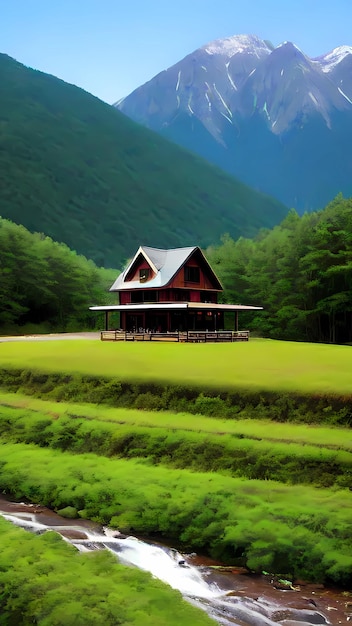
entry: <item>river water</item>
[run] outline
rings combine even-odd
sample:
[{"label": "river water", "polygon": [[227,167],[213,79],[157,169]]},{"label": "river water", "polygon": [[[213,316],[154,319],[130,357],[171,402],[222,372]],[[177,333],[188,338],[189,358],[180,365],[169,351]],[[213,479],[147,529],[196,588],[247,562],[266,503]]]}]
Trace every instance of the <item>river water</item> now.
[{"label": "river water", "polygon": [[213,618],[215,622],[224,626],[304,626],[316,624],[345,624],[352,619],[352,592],[349,597],[339,591],[326,589],[318,585],[301,584],[293,590],[277,589],[278,583],[266,576],[252,576],[235,570],[225,573],[213,568],[216,562],[194,555],[183,555],[173,548],[132,537],[119,536],[119,533],[84,520],[66,520],[44,507],[28,504],[10,502],[0,496],[0,514],[12,522],[35,533],[42,533],[50,529],[58,532],[81,551],[87,551],[105,548],[111,551],[123,563],[148,571],[153,575],[181,592],[185,599],[204,610]]}]

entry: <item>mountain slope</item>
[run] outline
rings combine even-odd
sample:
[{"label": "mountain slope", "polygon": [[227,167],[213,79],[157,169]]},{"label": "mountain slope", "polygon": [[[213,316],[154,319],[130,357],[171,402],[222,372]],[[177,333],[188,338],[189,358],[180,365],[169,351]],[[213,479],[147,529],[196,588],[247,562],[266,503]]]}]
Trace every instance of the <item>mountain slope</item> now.
[{"label": "mountain slope", "polygon": [[352,160],[350,148],[352,140],[352,48],[344,46],[316,59],[310,59],[292,43],[286,42],[274,49],[271,44],[251,35],[240,35],[213,42],[197,50],[132,93],[116,105],[126,115],[198,154],[257,189],[275,196],[287,205],[302,211],[322,207],[341,191],[346,195],[352,194]]},{"label": "mountain slope", "polygon": [[27,68],[5,55],[0,55],[0,215],[22,224],[30,230],[43,232],[102,265],[116,267],[135,251],[139,244],[167,247],[194,245],[206,246],[228,231],[234,237],[253,234],[260,227],[273,225],[281,220],[287,210],[279,202],[257,193],[200,159],[131,121],[115,109],[80,89],[48,75]]}]

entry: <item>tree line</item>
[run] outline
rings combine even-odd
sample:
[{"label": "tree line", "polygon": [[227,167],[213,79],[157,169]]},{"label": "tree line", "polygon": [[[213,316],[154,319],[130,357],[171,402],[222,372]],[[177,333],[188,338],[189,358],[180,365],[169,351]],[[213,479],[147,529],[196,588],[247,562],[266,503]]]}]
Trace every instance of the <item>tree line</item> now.
[{"label": "tree line", "polygon": [[0,218],[0,332],[29,332],[70,331],[91,328],[97,321],[89,310],[90,305],[108,303],[112,296],[107,292],[116,277],[117,271],[99,268],[91,261],[73,251],[64,244],[55,242],[50,238],[41,233],[30,233],[27,229],[8,220]]},{"label": "tree line", "polygon": [[[235,241],[228,234],[223,237],[221,245],[207,249],[207,257],[224,286],[223,301],[264,306],[255,316],[242,314],[240,324],[265,337],[287,340],[338,343],[352,343],[352,198],[346,199],[340,194],[325,209],[300,216],[293,208],[281,223],[272,229],[262,229],[254,239],[240,238]],[[25,228],[0,217],[0,332],[18,331],[27,332],[61,330],[82,330],[103,322],[89,312],[89,305],[109,303],[114,297],[107,291],[115,279],[117,271],[99,268],[90,260],[41,233],[31,233]]]},{"label": "tree line", "polygon": [[352,198],[346,199],[340,193],[325,209],[300,216],[292,209],[281,223],[271,230],[263,230],[253,239],[240,238],[236,241],[226,234],[220,246],[208,248],[207,256],[224,287],[223,301],[264,306],[264,310],[249,318],[241,317],[242,325],[248,323],[252,331],[269,338],[315,342],[352,343]]}]

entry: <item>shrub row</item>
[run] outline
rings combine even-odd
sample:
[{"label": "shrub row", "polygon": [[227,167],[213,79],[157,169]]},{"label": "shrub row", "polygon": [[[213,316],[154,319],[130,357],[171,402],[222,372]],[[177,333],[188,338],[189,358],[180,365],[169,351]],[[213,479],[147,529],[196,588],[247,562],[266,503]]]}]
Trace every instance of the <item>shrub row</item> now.
[{"label": "shrub row", "polygon": [[184,411],[195,414],[234,419],[242,416],[259,419],[269,419],[281,422],[300,422],[350,426],[352,422],[352,406],[343,397],[333,396],[301,395],[294,393],[258,391],[233,391],[210,389],[204,393],[204,387],[124,381],[113,378],[96,377],[74,374],[47,373],[33,370],[0,369],[0,385],[4,390],[14,392],[18,391],[30,395],[62,401],[85,402],[121,407],[126,407],[157,411],[161,410]]},{"label": "shrub row", "polygon": [[244,416],[232,419],[191,414],[187,412],[163,411],[150,411],[133,408],[117,407],[84,403],[60,402],[53,400],[43,399],[18,393],[7,393],[1,390],[0,406],[33,410],[49,417],[67,416],[116,424],[135,426],[156,427],[173,431],[178,430],[191,431],[196,433],[230,435],[241,438],[316,446],[333,450],[346,450],[352,453],[352,441],[349,427],[340,427],[323,424],[285,423],[268,420],[249,419]]},{"label": "shrub row", "polygon": [[291,484],[303,483],[326,487],[335,486],[352,488],[352,453],[348,451],[328,449],[322,447],[250,439],[240,436],[215,434],[108,422],[65,415],[59,417],[32,410],[0,406],[0,435],[6,440],[36,444],[40,446],[78,453],[91,452],[109,457],[114,456],[129,458],[139,457],[148,459],[152,464],[161,464],[178,468],[224,473],[249,479],[269,479]]},{"label": "shrub row", "polygon": [[269,481],[248,481],[232,477],[150,466],[142,461],[109,459],[91,454],[74,455],[70,453],[40,448],[33,445],[5,443],[1,448],[0,489],[19,499],[25,498],[33,502],[40,502],[59,511],[72,506],[81,517],[109,524],[123,531],[141,534],[157,533],[172,539],[184,549],[199,550],[232,565],[238,559],[255,571],[265,570],[283,574],[288,577],[297,577],[349,587],[352,583],[352,557],[350,547],[350,523],[352,511],[352,495],[348,490],[336,491],[300,486],[287,486]]}]

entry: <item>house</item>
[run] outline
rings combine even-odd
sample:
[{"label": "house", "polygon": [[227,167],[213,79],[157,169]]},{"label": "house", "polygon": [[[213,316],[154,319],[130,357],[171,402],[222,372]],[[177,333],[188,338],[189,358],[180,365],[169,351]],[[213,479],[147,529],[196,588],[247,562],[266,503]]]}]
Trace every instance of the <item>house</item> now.
[{"label": "house", "polygon": [[263,307],[224,304],[218,303],[218,296],[223,290],[218,279],[200,248],[196,246],[165,250],[145,246],[141,246],[125,269],[117,278],[109,291],[117,293],[118,301],[117,305],[95,306],[89,307],[93,311],[105,311],[105,330],[109,330],[109,312],[120,311],[120,325],[122,330],[129,333],[147,333],[151,334],[162,333],[183,333],[189,331],[205,331],[216,333],[224,328],[224,312],[234,312],[233,330],[238,332],[238,312],[242,310],[257,310]]}]

